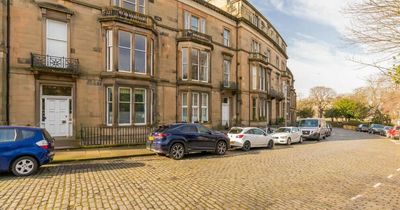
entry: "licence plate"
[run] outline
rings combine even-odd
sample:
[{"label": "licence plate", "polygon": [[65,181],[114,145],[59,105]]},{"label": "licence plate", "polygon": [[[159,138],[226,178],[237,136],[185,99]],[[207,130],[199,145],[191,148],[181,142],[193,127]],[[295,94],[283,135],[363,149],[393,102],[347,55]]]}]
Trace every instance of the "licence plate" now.
[{"label": "licence plate", "polygon": [[150,136],[148,137],[149,141],[154,141],[156,139],[152,136]]}]

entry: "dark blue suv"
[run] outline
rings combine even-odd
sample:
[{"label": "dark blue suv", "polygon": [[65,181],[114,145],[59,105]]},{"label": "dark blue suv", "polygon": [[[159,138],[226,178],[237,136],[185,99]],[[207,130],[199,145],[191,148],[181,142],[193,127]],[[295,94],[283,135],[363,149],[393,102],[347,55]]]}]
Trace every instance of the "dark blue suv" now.
[{"label": "dark blue suv", "polygon": [[165,154],[172,158],[177,160],[182,159],[184,155],[192,152],[205,152],[207,151],[214,152],[219,155],[224,155],[229,147],[229,138],[225,134],[218,132],[213,131],[199,124],[172,124],[170,125],[161,126],[160,128],[150,135],[146,145],[148,149],[155,152],[159,154]]},{"label": "dark blue suv", "polygon": [[36,172],[39,167],[52,161],[54,154],[54,140],[45,129],[28,127],[0,126],[0,172],[7,172],[11,171],[15,176],[27,176]]}]

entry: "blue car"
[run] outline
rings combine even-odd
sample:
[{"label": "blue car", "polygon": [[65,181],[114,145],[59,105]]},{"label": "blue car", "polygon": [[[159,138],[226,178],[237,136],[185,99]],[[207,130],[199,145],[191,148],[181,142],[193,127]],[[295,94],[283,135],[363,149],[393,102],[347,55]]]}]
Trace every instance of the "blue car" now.
[{"label": "blue car", "polygon": [[0,172],[11,172],[17,176],[28,176],[35,173],[39,167],[52,161],[54,156],[54,140],[45,129],[38,128],[24,127],[4,126],[0,126]]},{"label": "blue car", "polygon": [[184,155],[193,152],[214,152],[219,155],[224,155],[229,147],[229,139],[224,133],[217,132],[210,130],[202,125],[198,124],[185,124],[174,124],[162,126],[160,128],[150,135],[146,145],[148,149],[155,152],[159,154],[164,154],[176,160],[182,159]]}]

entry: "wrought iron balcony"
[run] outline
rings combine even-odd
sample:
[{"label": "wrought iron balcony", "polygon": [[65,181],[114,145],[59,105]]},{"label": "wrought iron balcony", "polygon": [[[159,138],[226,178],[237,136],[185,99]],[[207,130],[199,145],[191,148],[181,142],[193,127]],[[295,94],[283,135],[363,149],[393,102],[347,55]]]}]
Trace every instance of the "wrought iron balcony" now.
[{"label": "wrought iron balcony", "polygon": [[230,81],[222,81],[220,84],[221,91],[222,90],[234,90],[232,91],[238,90],[238,86],[236,82]]},{"label": "wrought iron balcony", "polygon": [[31,55],[31,66],[34,70],[38,71],[55,73],[70,74],[79,74],[79,60],[74,58],[69,58],[53,56],[46,55],[32,54]]},{"label": "wrought iron balcony", "polygon": [[278,99],[279,100],[283,100],[285,97],[283,92],[279,90],[272,88],[271,88],[268,93],[268,95],[272,98]]},{"label": "wrought iron balcony", "polygon": [[269,63],[269,59],[266,55],[259,53],[250,53],[249,55],[249,59],[250,61],[254,61],[263,63],[267,65]]},{"label": "wrought iron balcony", "polygon": [[118,21],[133,25],[150,29],[154,29],[155,23],[154,25],[154,20],[148,16],[134,11],[119,7],[115,6],[111,6],[113,7],[106,7],[102,9],[101,17],[98,19],[101,21]]},{"label": "wrought iron balcony", "polygon": [[200,44],[206,45],[212,47],[213,47],[212,42],[212,37],[209,35],[196,31],[188,29],[180,32],[179,35],[178,41],[191,41],[196,42]]}]

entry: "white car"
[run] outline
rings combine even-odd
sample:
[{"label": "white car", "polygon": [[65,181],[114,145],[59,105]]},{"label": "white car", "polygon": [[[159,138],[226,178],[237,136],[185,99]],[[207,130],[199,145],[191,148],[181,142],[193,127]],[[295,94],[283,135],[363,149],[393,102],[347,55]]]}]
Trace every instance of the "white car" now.
[{"label": "white car", "polygon": [[260,147],[266,147],[270,149],[274,148],[274,142],[271,136],[266,133],[262,130],[258,128],[246,127],[247,128],[238,127],[234,127],[228,132],[228,136],[230,139],[230,143],[231,147],[242,148],[242,150],[247,151],[251,149],[251,148]]},{"label": "white car", "polygon": [[272,135],[273,141],[274,139],[275,144],[285,144],[289,145],[293,143],[302,143],[303,141],[302,135],[300,129],[296,127],[282,127],[278,129]]}]

